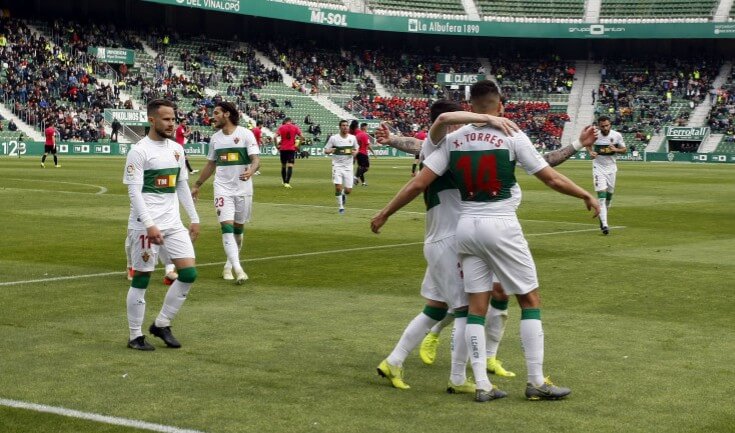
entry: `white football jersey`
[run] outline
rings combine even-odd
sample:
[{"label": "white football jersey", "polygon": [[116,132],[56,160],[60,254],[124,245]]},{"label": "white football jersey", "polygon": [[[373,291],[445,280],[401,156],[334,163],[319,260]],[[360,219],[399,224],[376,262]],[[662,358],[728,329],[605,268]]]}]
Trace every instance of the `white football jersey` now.
[{"label": "white football jersey", "polygon": [[214,183],[214,196],[232,196],[253,195],[253,190],[252,178],[246,181],[239,180],[239,176],[246,170],[251,161],[250,155],[258,155],[260,151],[253,133],[244,127],[237,126],[231,135],[226,135],[221,129],[212,135],[207,159],[216,163],[216,169]]},{"label": "white football jersey", "polygon": [[[142,195],[147,209],[156,226],[161,230],[178,227],[183,227],[180,216],[178,199],[176,191],[176,182],[186,182],[188,178],[183,148],[173,140],[155,141],[146,136],[131,148],[127,156],[123,183],[127,185],[140,185],[142,189]],[[127,229],[140,230],[146,230],[145,226],[138,215],[133,215],[132,205]]]},{"label": "white football jersey", "polygon": [[511,136],[507,136],[500,130],[487,126],[467,125],[447,135],[445,143],[428,157],[423,164],[438,175],[450,172],[460,192],[461,200],[461,214],[471,216],[513,216],[521,201],[521,190],[515,178],[515,164],[520,163],[528,174],[534,174],[549,165],[536,150],[527,136],[520,131]]},{"label": "white football jersey", "polygon": [[350,134],[343,138],[339,134],[335,134],[330,137],[324,149],[335,149],[335,151],[332,155],[332,161],[333,167],[342,169],[347,168],[351,169],[353,164],[353,157],[359,148],[357,141],[355,136]]},{"label": "white football jersey", "polygon": [[[425,242],[435,242],[449,237],[454,236],[460,213],[460,194],[452,178],[450,173],[446,173],[431,183],[424,193],[424,200],[426,207],[425,238]],[[421,153],[422,159],[425,159],[438,148],[431,141],[428,136],[422,144]]]},{"label": "white football jersey", "polygon": [[617,160],[617,154],[608,152],[610,146],[619,148],[626,147],[622,136],[618,131],[611,130],[607,136],[600,135],[594,145],[593,150],[598,153],[597,157],[593,160],[593,171],[598,171],[601,173],[613,173],[617,171],[616,158]]}]

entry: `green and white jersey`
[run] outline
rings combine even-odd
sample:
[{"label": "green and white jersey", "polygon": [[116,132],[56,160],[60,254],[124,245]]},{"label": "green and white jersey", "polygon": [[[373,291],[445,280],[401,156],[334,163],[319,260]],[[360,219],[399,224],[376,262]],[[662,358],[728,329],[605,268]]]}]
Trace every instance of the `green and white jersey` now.
[{"label": "green and white jersey", "polygon": [[617,154],[611,152],[609,147],[621,148],[625,146],[622,135],[616,131],[611,130],[607,136],[600,135],[594,144],[593,150],[598,153],[597,157],[593,160],[593,171],[597,171],[600,173],[613,173],[617,171],[616,158],[617,160]]},{"label": "green and white jersey", "polygon": [[[127,156],[123,183],[127,185],[140,185],[145,205],[156,226],[161,230],[178,227],[183,227],[180,216],[179,207],[179,202],[176,192],[177,182],[186,182],[188,178],[183,148],[173,140],[155,141],[146,136],[131,148]],[[128,229],[139,230],[146,230],[145,226],[138,215],[134,215],[131,207]]]},{"label": "green and white jersey", "polygon": [[[445,173],[430,184],[424,193],[424,201],[426,205],[425,242],[429,243],[438,241],[449,237],[454,236],[460,213],[460,195],[458,190],[450,173]],[[431,141],[428,136],[422,144],[421,153],[422,159],[429,157],[437,148]]]},{"label": "green and white jersey", "polygon": [[515,163],[520,163],[529,174],[534,174],[549,165],[535,149],[527,136],[521,132],[509,137],[499,130],[488,126],[467,125],[448,135],[444,143],[424,161],[424,165],[438,175],[450,173],[460,192],[461,200],[461,215],[474,216],[513,216],[521,201],[521,190],[515,179]]},{"label": "green and white jersey", "polygon": [[253,194],[253,188],[252,179],[245,181],[240,180],[239,177],[251,162],[250,156],[259,154],[259,148],[252,132],[244,127],[237,126],[231,135],[226,135],[221,129],[211,136],[209,152],[207,159],[215,162],[216,166],[214,185],[214,196],[240,196]]},{"label": "green and white jersey", "polygon": [[353,161],[353,157],[359,148],[357,141],[355,136],[350,134],[343,138],[339,134],[335,134],[330,137],[324,149],[335,149],[335,151],[332,155],[332,164],[334,168],[344,169],[347,168],[352,169]]}]

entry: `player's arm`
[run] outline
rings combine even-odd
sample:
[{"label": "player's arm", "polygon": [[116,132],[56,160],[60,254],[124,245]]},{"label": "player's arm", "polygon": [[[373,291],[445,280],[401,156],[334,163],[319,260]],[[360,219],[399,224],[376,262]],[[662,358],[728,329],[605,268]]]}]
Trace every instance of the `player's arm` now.
[{"label": "player's arm", "polygon": [[130,199],[133,215],[136,215],[138,220],[142,222],[145,226],[147,231],[147,236],[151,243],[159,245],[163,243],[163,238],[161,233],[155,224],[145,203],[142,193],[142,184],[128,184],[128,194]]},{"label": "player's arm", "polygon": [[202,169],[200,173],[199,177],[191,190],[191,195],[194,200],[197,200],[201,187],[212,174],[216,168],[215,162],[209,159]]},{"label": "player's arm", "polygon": [[543,157],[550,166],[554,167],[566,161],[584,147],[588,147],[594,144],[596,138],[594,126],[588,126],[581,132],[578,140],[576,140],[570,145],[560,149],[544,154]]},{"label": "player's arm", "polygon": [[447,127],[454,125],[462,125],[472,123],[479,123],[488,124],[493,127],[503,131],[507,136],[512,136],[514,132],[520,131],[520,129],[515,123],[508,119],[501,117],[462,111],[448,112],[440,114],[431,126],[429,133],[432,143],[440,143],[447,133]]},{"label": "player's arm", "polygon": [[243,172],[239,177],[240,180],[247,181],[253,176],[255,172],[259,170],[260,164],[260,159],[258,153],[253,155],[249,155],[251,162],[248,167],[248,169]]},{"label": "player's arm", "polygon": [[411,174],[412,178],[416,176],[416,172],[420,162],[420,154],[416,154],[415,157],[414,161],[412,165]]},{"label": "player's arm", "polygon": [[593,210],[593,218],[597,217],[600,211],[599,201],[588,192],[576,184],[565,176],[554,169],[547,166],[533,174],[547,186],[552,189],[563,194],[578,198],[583,200],[588,210]]},{"label": "player's arm", "polygon": [[371,230],[375,233],[379,233],[381,228],[387,221],[389,217],[409,203],[425,190],[438,176],[438,175],[428,168],[422,168],[416,177],[412,178],[379,213],[374,216],[371,221]]},{"label": "player's arm", "polygon": [[190,237],[192,241],[196,240],[200,231],[199,218],[193,199],[193,194],[186,179],[182,179],[177,182],[176,189],[177,195],[181,204],[184,208],[190,220],[189,231]]},{"label": "player's arm", "polygon": [[151,243],[159,245],[163,243],[163,238],[161,233],[151,215],[144,200],[142,191],[144,182],[143,178],[145,157],[134,148],[128,154],[126,160],[126,169],[123,181],[127,185],[133,216],[145,226],[147,231],[147,235]]},{"label": "player's arm", "polygon": [[627,147],[623,140],[621,135],[621,139],[620,143],[613,146],[610,146],[610,150],[615,153],[622,154],[628,153],[627,152]]},{"label": "player's arm", "polygon": [[391,134],[388,127],[388,123],[384,122],[381,122],[380,126],[375,132],[376,142],[381,145],[386,145],[410,154],[418,155],[421,149],[422,141],[412,137],[398,137]]},{"label": "player's arm", "polygon": [[335,149],[332,138],[330,138],[324,148],[324,153],[328,155],[334,153],[336,149]]}]

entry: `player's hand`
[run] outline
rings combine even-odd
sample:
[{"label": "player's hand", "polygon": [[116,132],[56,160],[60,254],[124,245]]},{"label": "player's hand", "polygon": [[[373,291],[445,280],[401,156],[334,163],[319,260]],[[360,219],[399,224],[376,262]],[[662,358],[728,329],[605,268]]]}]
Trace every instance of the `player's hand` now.
[{"label": "player's hand", "polygon": [[411,172],[411,177],[415,177],[417,173],[415,172]]},{"label": "player's hand", "polygon": [[163,243],[163,237],[161,232],[155,225],[150,227],[147,230],[147,236],[150,242],[151,243],[157,245],[162,245]]},{"label": "player's hand", "polygon": [[198,200],[199,194],[199,187],[194,186],[194,187],[191,188],[191,194],[192,198],[195,202]]},{"label": "player's hand", "polygon": [[598,153],[594,151],[590,150],[590,155],[591,159],[595,159],[598,155]]},{"label": "player's hand", "polygon": [[579,140],[581,144],[585,147],[589,147],[593,145],[597,138],[597,134],[595,126],[587,126],[582,131],[579,136]]},{"label": "player's hand", "polygon": [[376,234],[380,233],[380,229],[387,221],[388,217],[383,215],[385,214],[381,211],[372,218],[371,223],[371,230]]},{"label": "player's hand", "polygon": [[253,171],[249,168],[241,174],[240,173],[239,179],[243,181],[246,181],[250,179],[253,175]]},{"label": "player's hand", "polygon": [[508,136],[512,136],[516,132],[520,131],[520,127],[511,120],[503,117],[492,116],[488,116],[489,118],[488,125],[501,130]]},{"label": "player's hand", "polygon": [[189,234],[192,241],[193,243],[198,238],[200,231],[200,224],[198,223],[191,223],[189,227]]},{"label": "player's hand", "polygon": [[588,210],[592,210],[593,214],[592,218],[597,218],[599,215],[600,211],[600,207],[599,200],[598,200],[588,193],[583,199]]},{"label": "player's hand", "polygon": [[381,122],[379,127],[375,131],[375,135],[376,141],[381,145],[386,145],[390,139],[390,132],[388,128],[388,123],[384,122]]}]

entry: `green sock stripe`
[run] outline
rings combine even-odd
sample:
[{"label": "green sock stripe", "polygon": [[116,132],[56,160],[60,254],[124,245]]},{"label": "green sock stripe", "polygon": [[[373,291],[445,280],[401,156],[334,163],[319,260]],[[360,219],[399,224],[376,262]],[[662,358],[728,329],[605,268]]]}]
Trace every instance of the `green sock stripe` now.
[{"label": "green sock stripe", "polygon": [[608,203],[611,202],[613,195],[613,193],[612,192],[608,192],[606,196]]},{"label": "green sock stripe", "polygon": [[457,311],[453,311],[455,312],[453,314],[455,318],[466,318],[468,315],[468,310],[461,310]]},{"label": "green sock stripe", "polygon": [[541,316],[540,309],[536,308],[531,308],[527,309],[522,309],[521,318],[521,320],[541,320]]},{"label": "green sock stripe", "polygon": [[137,275],[137,274],[133,276],[131,283],[131,287],[138,289],[147,289],[148,286],[151,278],[150,274],[145,274]]},{"label": "green sock stripe", "polygon": [[342,194],[342,192],[339,192],[335,191],[335,196],[341,196]]},{"label": "green sock stripe", "polygon": [[191,267],[187,268],[183,268],[178,271],[178,280],[184,283],[193,283],[196,279],[197,275],[197,271],[195,267]]},{"label": "green sock stripe", "polygon": [[597,197],[600,199],[605,199],[607,195],[608,194],[604,191],[601,191],[597,192]]},{"label": "green sock stripe", "polygon": [[231,224],[221,224],[221,231],[223,234],[228,233],[234,233],[234,226]]},{"label": "green sock stripe", "polygon": [[507,310],[509,302],[508,300],[503,301],[497,300],[491,298],[490,305],[494,308],[498,310]]},{"label": "green sock stripe", "polygon": [[233,226],[233,233],[236,235],[240,235],[244,233],[244,227]]},{"label": "green sock stripe", "polygon": [[472,325],[472,324],[484,326],[486,321],[484,316],[480,316],[472,314],[468,314],[467,319],[467,325]]},{"label": "green sock stripe", "polygon": [[447,315],[448,309],[444,308],[433,307],[426,305],[423,310],[423,313],[434,320],[441,321]]}]

